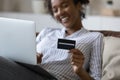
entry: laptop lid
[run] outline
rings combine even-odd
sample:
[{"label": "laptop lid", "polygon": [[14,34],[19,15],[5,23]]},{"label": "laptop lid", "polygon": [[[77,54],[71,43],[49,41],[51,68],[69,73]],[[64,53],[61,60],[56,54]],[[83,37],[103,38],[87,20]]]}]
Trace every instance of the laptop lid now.
[{"label": "laptop lid", "polygon": [[15,61],[25,63],[34,65],[37,64],[36,53],[36,37],[35,32],[36,34],[35,27],[35,23],[33,21],[23,20],[18,19],[4,18],[0,17],[0,56],[2,56],[6,58],[11,59]]}]

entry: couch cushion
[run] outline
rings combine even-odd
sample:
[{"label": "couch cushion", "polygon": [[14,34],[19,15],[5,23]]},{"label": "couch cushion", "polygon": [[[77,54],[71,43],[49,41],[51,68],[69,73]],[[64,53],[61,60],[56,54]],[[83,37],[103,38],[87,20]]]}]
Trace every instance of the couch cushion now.
[{"label": "couch cushion", "polygon": [[103,58],[103,62],[102,66],[103,70],[102,73],[103,75],[102,80],[120,80],[120,69],[119,71],[120,65],[120,38],[116,37],[104,37],[104,45]]},{"label": "couch cushion", "polygon": [[91,30],[89,31],[99,32],[103,34],[104,36],[108,36],[119,37],[120,39],[120,31],[116,31],[104,30]]}]

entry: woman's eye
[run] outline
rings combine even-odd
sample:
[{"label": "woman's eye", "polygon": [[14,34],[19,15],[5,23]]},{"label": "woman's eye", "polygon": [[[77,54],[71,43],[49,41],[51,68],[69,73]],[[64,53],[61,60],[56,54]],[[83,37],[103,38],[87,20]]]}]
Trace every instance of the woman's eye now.
[{"label": "woman's eye", "polygon": [[57,11],[57,9],[52,9],[52,10],[55,14]]},{"label": "woman's eye", "polygon": [[65,8],[66,7],[68,7],[68,4],[65,3],[61,6]]}]

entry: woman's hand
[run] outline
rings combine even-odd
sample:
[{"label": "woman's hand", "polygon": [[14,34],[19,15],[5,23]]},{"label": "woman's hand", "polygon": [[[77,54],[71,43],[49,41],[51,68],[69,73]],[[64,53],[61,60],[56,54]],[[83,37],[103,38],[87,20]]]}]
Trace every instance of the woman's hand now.
[{"label": "woman's hand", "polygon": [[71,53],[71,63],[73,67],[73,69],[76,74],[80,74],[80,72],[83,68],[82,69],[84,61],[84,56],[80,50],[76,49],[72,49],[68,52]]},{"label": "woman's hand", "polygon": [[38,64],[42,62],[42,60],[43,54],[39,53],[37,53],[36,57],[37,55],[37,62]]}]

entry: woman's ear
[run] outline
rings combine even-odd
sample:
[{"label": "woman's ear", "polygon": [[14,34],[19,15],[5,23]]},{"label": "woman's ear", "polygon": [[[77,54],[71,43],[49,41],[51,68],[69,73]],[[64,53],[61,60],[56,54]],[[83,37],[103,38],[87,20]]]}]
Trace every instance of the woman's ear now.
[{"label": "woman's ear", "polygon": [[82,8],[83,9],[81,4],[80,1],[77,5],[77,9],[81,12]]}]

